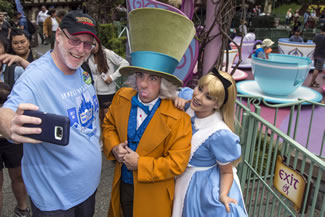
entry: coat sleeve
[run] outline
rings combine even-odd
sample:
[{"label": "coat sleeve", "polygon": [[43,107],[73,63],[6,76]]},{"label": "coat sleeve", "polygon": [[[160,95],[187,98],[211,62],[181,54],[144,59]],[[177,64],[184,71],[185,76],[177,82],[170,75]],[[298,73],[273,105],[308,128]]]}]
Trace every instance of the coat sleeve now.
[{"label": "coat sleeve", "polygon": [[160,157],[156,158],[148,156],[141,156],[139,157],[137,174],[138,182],[153,182],[165,180],[172,178],[183,173],[187,166],[189,159],[191,151],[191,144],[192,132],[191,123],[190,119],[188,115],[184,113],[181,118],[175,121],[176,122],[171,129],[170,135],[160,145],[164,147],[164,155]]},{"label": "coat sleeve", "polygon": [[116,113],[115,105],[119,104],[119,94],[121,90],[119,90],[115,95],[115,96],[109,109],[104,118],[102,125],[102,133],[103,147],[103,151],[108,160],[115,160],[115,158],[111,151],[113,147],[114,147],[121,143],[118,134],[116,126],[116,122],[114,116],[115,111]]}]

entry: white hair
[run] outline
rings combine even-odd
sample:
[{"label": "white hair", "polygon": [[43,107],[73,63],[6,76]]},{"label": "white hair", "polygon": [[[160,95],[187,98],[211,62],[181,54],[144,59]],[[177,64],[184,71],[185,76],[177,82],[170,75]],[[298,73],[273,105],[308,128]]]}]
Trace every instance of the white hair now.
[{"label": "white hair", "polygon": [[[166,79],[161,77],[160,93],[159,96],[162,99],[174,99],[177,95],[178,86],[172,83]],[[128,86],[136,90],[137,90],[136,83],[136,75],[135,73],[133,74],[128,76],[128,78],[125,83]]]}]

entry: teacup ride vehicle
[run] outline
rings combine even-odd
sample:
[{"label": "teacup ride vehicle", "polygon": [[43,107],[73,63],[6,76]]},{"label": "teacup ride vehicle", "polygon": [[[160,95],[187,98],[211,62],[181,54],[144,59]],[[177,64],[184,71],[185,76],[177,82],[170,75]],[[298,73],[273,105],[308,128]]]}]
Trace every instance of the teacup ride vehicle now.
[{"label": "teacup ride vehicle", "polygon": [[[241,53],[241,60],[242,60],[238,67],[239,68],[247,69],[251,68],[251,55],[254,53],[256,45],[262,43],[262,41],[258,40],[254,40],[256,41],[244,41],[242,42]],[[237,44],[240,45],[241,39],[241,37],[237,36],[232,40]],[[238,63],[239,59],[239,53],[238,53],[234,61],[233,67],[234,66]],[[234,43],[230,43],[231,48],[233,49],[237,49],[236,45]]]},{"label": "teacup ride vehicle", "polygon": [[[225,50],[224,49],[223,63],[224,67],[221,69],[224,71],[228,71],[226,72],[231,73],[233,69],[232,67],[236,56],[237,56],[238,50],[236,49],[232,49],[234,50],[228,50],[228,64],[227,64],[227,51]],[[233,75],[232,74],[233,79],[237,81],[246,79],[248,76],[248,74],[242,70],[236,69]],[[227,67],[226,68],[226,63],[227,65]]]},{"label": "teacup ride vehicle", "polygon": [[255,80],[245,81],[237,83],[237,88],[239,93],[246,95],[258,96],[263,97],[265,101],[272,103],[289,103],[298,101],[298,99],[305,99],[311,101],[320,102],[322,99],[322,95],[318,92],[308,87],[302,86],[310,70],[312,62],[308,57],[301,57],[279,54],[269,54],[269,59],[263,59],[252,56],[252,71]]},{"label": "teacup ride vehicle", "polygon": [[[306,41],[308,42],[294,42],[289,40],[289,38],[279,38],[278,41],[278,50],[280,54],[284,54],[296,56],[301,57],[307,57],[313,60],[313,56],[316,44],[311,40]],[[314,67],[314,64],[313,63],[311,69],[315,68]]]}]

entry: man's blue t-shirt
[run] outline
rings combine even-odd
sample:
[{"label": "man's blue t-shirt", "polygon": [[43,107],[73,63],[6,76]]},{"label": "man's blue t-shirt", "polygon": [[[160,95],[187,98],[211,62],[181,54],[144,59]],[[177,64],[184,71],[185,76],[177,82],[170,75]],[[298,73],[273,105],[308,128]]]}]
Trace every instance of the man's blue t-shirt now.
[{"label": "man's blue t-shirt", "polygon": [[95,192],[100,181],[101,165],[101,153],[99,141],[100,132],[98,115],[99,107],[95,90],[92,86],[90,76],[79,67],[73,75],[65,75],[55,64],[49,51],[47,53],[37,60],[33,62],[28,66],[23,74],[16,82],[12,91],[3,107],[11,109],[15,111],[20,103],[31,103],[39,106],[40,111],[68,116],[70,119],[70,143],[66,146],[62,146],[44,142],[40,144],[34,144],[24,143],[24,153],[22,161],[22,172],[27,191],[33,202],[39,209],[44,211],[59,210],[59,209],[66,210],[84,201]]}]

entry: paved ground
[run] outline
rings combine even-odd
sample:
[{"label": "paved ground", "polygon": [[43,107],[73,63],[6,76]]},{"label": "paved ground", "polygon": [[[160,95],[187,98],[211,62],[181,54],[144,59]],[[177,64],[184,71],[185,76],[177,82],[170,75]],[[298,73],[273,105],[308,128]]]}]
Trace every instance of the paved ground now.
[{"label": "paved ground", "polygon": [[[107,214],[110,196],[114,167],[114,162],[106,160],[104,156],[103,157],[101,181],[96,195],[96,208],[94,217],[105,217]],[[6,169],[4,169],[4,174],[3,197],[3,206],[2,215],[0,214],[3,217],[13,217],[13,211],[16,205],[16,201],[12,192],[10,185],[10,180]],[[47,46],[42,45],[32,49],[36,52],[45,53],[49,49],[49,45]]]},{"label": "paved ground", "polygon": [[[94,217],[105,217],[107,214],[111,189],[113,175],[114,167],[114,163],[111,161],[106,160],[104,156],[103,157],[101,181],[96,195],[96,208]],[[2,217],[12,217],[13,215],[13,211],[16,205],[16,201],[10,187],[10,180],[6,168],[4,171],[4,178],[5,180],[3,188],[3,204]]]}]

